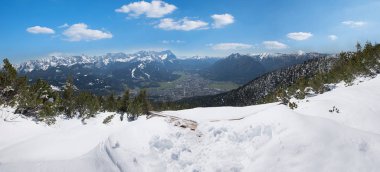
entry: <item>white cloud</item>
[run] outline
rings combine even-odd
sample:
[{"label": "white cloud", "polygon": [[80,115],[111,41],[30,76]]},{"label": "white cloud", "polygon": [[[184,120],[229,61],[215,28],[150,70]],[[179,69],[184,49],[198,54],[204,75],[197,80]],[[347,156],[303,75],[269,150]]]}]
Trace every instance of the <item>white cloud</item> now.
[{"label": "white cloud", "polygon": [[63,57],[73,55],[73,54],[61,52],[52,52],[46,55],[49,57],[54,56],[59,57]]},{"label": "white cloud", "polygon": [[221,28],[227,25],[234,23],[234,17],[231,15],[227,13],[225,14],[215,14],[210,17],[214,20],[214,21],[212,25],[213,25],[214,28]]},{"label": "white cloud", "polygon": [[285,44],[277,41],[264,41],[263,44],[265,47],[265,48],[270,49],[285,49],[289,47]]},{"label": "white cloud", "polygon": [[354,28],[357,27],[361,27],[367,24],[365,23],[367,22],[361,21],[354,21],[350,20],[348,21],[343,21],[342,24],[343,24],[350,27]]},{"label": "white cloud", "polygon": [[65,23],[62,25],[58,26],[58,28],[66,28],[70,26],[66,23]]},{"label": "white cloud", "polygon": [[30,27],[26,29],[27,32],[35,34],[53,34],[56,32],[52,29],[47,27],[36,26],[32,26],[34,27]]},{"label": "white cloud", "polygon": [[66,36],[68,41],[81,41],[83,40],[88,41],[95,40],[112,38],[113,36],[112,34],[108,32],[104,32],[100,30],[96,30],[88,29],[88,27],[86,24],[82,23],[77,23],[79,24],[74,24],[72,25],[62,33],[64,34],[62,35]]},{"label": "white cloud", "polygon": [[302,55],[307,54],[302,50],[298,50],[297,53],[298,55]]},{"label": "white cloud", "polygon": [[157,0],[153,0],[151,3],[143,1],[135,2],[131,3],[127,5],[124,5],[118,9],[114,10],[117,12],[122,13],[127,13],[131,16],[133,17],[137,17],[141,15],[144,15],[149,18],[160,18],[166,15],[172,13],[175,9],[176,11],[177,7],[171,4],[169,4],[163,1]]},{"label": "white cloud", "polygon": [[328,38],[332,41],[334,41],[338,39],[339,38],[335,35],[329,35]]},{"label": "white cloud", "polygon": [[221,43],[213,45],[209,44],[212,46],[212,49],[217,50],[235,50],[248,49],[253,47],[253,46],[249,44],[237,43]]},{"label": "white cloud", "polygon": [[306,40],[313,36],[313,34],[309,32],[296,32],[292,33],[288,33],[287,36],[287,37],[294,40],[301,41]]},{"label": "white cloud", "polygon": [[165,30],[180,30],[184,31],[197,30],[208,29],[208,23],[200,20],[191,20],[187,18],[184,18],[180,20],[176,21],[170,18],[164,18],[166,19],[161,19],[159,24],[155,26],[158,28]]},{"label": "white cloud", "polygon": [[179,40],[162,40],[162,43],[165,44],[178,44],[185,43],[185,41]]}]

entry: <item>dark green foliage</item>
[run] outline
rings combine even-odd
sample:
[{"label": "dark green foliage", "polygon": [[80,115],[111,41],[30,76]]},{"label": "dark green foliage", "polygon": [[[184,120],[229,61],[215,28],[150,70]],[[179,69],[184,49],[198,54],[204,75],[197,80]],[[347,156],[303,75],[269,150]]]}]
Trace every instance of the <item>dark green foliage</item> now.
[{"label": "dark green foliage", "polygon": [[123,121],[124,115],[125,112],[126,114],[129,110],[129,108],[128,108],[130,104],[130,95],[129,90],[126,90],[123,95],[118,102],[118,110],[120,114],[121,112],[120,120]]},{"label": "dark green foliage", "polygon": [[147,95],[146,90],[140,90],[139,94],[133,99],[132,103],[129,104],[128,109],[128,120],[134,120],[139,116],[148,114],[151,109],[151,107],[150,103],[147,98]]},{"label": "dark green foliage", "polygon": [[129,90],[126,90],[123,95],[122,97],[120,106],[119,110],[122,112],[127,112],[129,104],[130,104],[130,99],[129,101],[130,95]]},{"label": "dark green foliage", "polygon": [[144,114],[148,114],[150,109],[151,109],[151,106],[147,98],[147,94],[146,90],[140,90],[140,91],[139,95],[134,99],[137,99],[138,104],[141,106],[140,113],[146,115]]},{"label": "dark green foliage", "polygon": [[[302,78],[297,80],[294,84],[284,88],[279,86],[276,91],[287,90],[293,94],[289,94],[295,97],[301,99],[305,98],[305,87],[311,87],[314,92],[321,94],[330,89],[325,86],[325,84],[337,83],[343,81],[347,84],[350,85],[354,79],[358,76],[372,76],[380,73],[380,45],[378,44],[374,46],[369,42],[367,42],[363,49],[359,42],[356,46],[358,52],[344,52],[340,53],[337,60],[330,71],[324,73],[320,72],[310,78]],[[273,97],[277,95],[272,93],[266,96],[264,103],[273,102]],[[292,90],[299,90],[293,93]]]},{"label": "dark green foliage", "polygon": [[281,104],[287,105],[289,102],[290,97],[287,92],[283,89],[279,89],[277,92],[277,98],[279,102],[280,100]]},{"label": "dark green foliage", "polygon": [[16,96],[17,93],[16,90],[17,72],[16,70],[9,61],[8,59],[4,59],[3,62],[4,64],[2,69],[0,72],[0,91],[1,89],[0,96],[0,102],[2,102],[6,104],[6,105],[13,106],[15,105],[14,96]]},{"label": "dark green foliage", "polygon": [[76,99],[76,108],[81,118],[87,118],[94,117],[97,112],[99,111],[100,107],[98,100],[96,96],[88,92],[80,92]]},{"label": "dark green foliage", "polygon": [[4,59],[3,62],[4,63],[3,68],[1,80],[1,86],[5,87],[6,86],[14,86],[15,82],[17,78],[17,72],[16,70],[9,61],[8,59]]},{"label": "dark green foliage", "polygon": [[105,101],[103,96],[98,96],[96,97],[99,103],[100,108],[99,111],[104,112],[105,110]]},{"label": "dark green foliage", "polygon": [[74,93],[75,89],[73,88],[75,88],[73,80],[74,79],[70,76],[69,76],[64,87],[63,92],[62,99],[63,97],[62,104],[62,109],[66,116],[70,118],[71,118],[74,116],[75,110],[75,101],[74,101],[76,98]]},{"label": "dark green foliage", "polygon": [[295,92],[294,97],[297,99],[304,99],[306,95],[305,94],[304,89],[300,90],[299,90]]},{"label": "dark green foliage", "polygon": [[178,110],[191,108],[194,106],[190,106],[192,105],[186,103],[172,102],[153,102],[151,105],[153,109],[157,111],[172,110]]},{"label": "dark green foliage", "polygon": [[113,112],[117,110],[118,104],[117,106],[117,102],[115,98],[114,93],[113,93],[107,97],[104,103],[104,109],[107,111]]},{"label": "dark green foliage", "polygon": [[54,118],[59,112],[59,107],[61,100],[61,98],[58,93],[52,90],[49,84],[45,81],[39,80],[30,87],[26,84],[26,78],[20,77],[18,82],[17,95],[15,100],[18,103],[16,113],[20,113],[27,116],[31,116],[35,117],[39,120],[47,122],[49,124],[54,123]]},{"label": "dark green foliage", "polygon": [[362,47],[360,43],[358,41],[356,45],[357,52],[360,52],[362,49]]},{"label": "dark green foliage", "polygon": [[59,111],[58,111],[60,100],[59,94],[57,92],[53,91],[51,87],[46,81],[42,80],[37,80],[37,82],[31,86],[30,92],[31,94],[31,107],[40,107],[38,112],[38,116],[37,117],[41,119],[53,117],[57,115]]}]

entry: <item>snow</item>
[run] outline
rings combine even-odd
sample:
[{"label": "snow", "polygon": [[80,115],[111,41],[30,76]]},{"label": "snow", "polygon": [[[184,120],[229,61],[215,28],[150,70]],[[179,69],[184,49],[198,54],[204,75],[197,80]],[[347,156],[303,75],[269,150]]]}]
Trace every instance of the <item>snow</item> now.
[{"label": "snow", "polygon": [[138,65],[139,70],[140,69],[144,69],[145,68],[145,64],[143,63],[142,63]]},{"label": "snow", "polygon": [[131,77],[134,78],[135,78],[135,74],[136,68],[133,68],[131,72]]},{"label": "snow", "polygon": [[[285,106],[277,103],[243,107],[229,107],[199,108],[176,111],[166,111],[161,114],[169,115],[196,121],[198,125],[195,131],[175,126],[168,119],[160,117],[154,117],[147,119],[143,116],[134,122],[120,121],[117,114],[108,125],[102,123],[107,116],[115,114],[110,112],[101,113],[95,118],[88,119],[85,126],[79,119],[66,120],[59,116],[55,125],[49,126],[42,123],[37,124],[29,118],[24,118],[12,113],[14,109],[4,107],[0,109],[0,171],[141,171],[302,171],[378,171],[380,164],[380,110],[378,103],[380,99],[380,76],[370,80],[366,79],[347,87],[343,84],[338,84],[335,89],[330,92],[300,100],[291,99],[298,104],[298,109],[292,110]],[[329,112],[335,106],[340,112]]]},{"label": "snow", "polygon": [[149,74],[144,72],[144,73],[150,80],[150,75]]},{"label": "snow", "polygon": [[162,54],[164,55],[159,55],[159,57],[161,60],[165,60],[168,56],[167,54]]},{"label": "snow", "polygon": [[253,57],[257,57],[261,60],[262,60],[269,57],[277,57],[282,55],[286,55],[285,54],[277,53],[271,53],[265,52],[263,53],[257,53],[249,54],[247,55]]}]

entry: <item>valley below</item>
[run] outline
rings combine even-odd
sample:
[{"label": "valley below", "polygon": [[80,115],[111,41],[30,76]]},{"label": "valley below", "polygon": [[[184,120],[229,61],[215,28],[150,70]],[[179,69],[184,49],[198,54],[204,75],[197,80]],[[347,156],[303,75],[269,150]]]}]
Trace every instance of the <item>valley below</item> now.
[{"label": "valley below", "polygon": [[[151,99],[155,101],[174,101],[186,98],[192,97],[209,95],[213,95],[229,91],[238,88],[240,85],[230,81],[216,81],[204,78],[198,74],[182,72],[183,73],[175,73],[181,76],[173,81],[163,82],[159,82],[159,87],[147,88],[148,93]],[[139,90],[131,90],[136,93]]]}]

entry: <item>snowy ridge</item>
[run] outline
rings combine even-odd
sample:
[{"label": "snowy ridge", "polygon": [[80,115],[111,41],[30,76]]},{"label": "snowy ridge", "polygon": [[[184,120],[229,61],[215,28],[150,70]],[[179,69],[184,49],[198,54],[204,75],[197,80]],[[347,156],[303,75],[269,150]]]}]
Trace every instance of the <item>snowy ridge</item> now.
[{"label": "snowy ridge", "polygon": [[199,60],[214,59],[222,59],[222,57],[218,57],[202,56],[197,55],[195,56],[182,56],[178,57],[178,59],[187,60]]},{"label": "snowy ridge", "polygon": [[[164,118],[156,117],[148,119],[142,117],[133,122],[120,121],[116,116],[108,125],[102,124],[104,118],[114,113],[102,113],[97,116],[86,121],[88,125],[83,125],[79,119],[66,120],[59,118],[56,124],[52,126],[47,126],[43,124],[36,124],[32,121],[12,114],[12,109],[6,108],[0,108],[0,138],[6,138],[0,140],[0,171],[121,171],[253,171],[320,171],[377,171],[380,167],[380,127],[378,123],[380,119],[380,108],[377,104],[380,100],[380,76],[370,80],[364,78],[358,79],[355,85],[347,87],[341,83],[332,91],[302,100],[294,100],[298,105],[297,110],[291,110],[286,106],[275,103],[243,107],[227,107],[199,108],[177,111],[166,111],[161,113],[197,121],[199,127],[194,131],[174,126]],[[334,107],[340,111],[330,111]]]},{"label": "snowy ridge", "polygon": [[320,55],[335,56],[335,55],[324,54],[313,52],[305,53],[307,52],[300,51],[296,53],[285,54],[283,53],[262,53],[252,54],[248,54],[246,55],[253,57],[251,58],[256,58],[262,60],[266,58],[271,58],[286,57],[284,58],[293,57],[304,57],[306,56],[310,58],[316,58],[322,56]]},{"label": "snowy ridge", "polygon": [[257,58],[262,59],[270,57],[277,57],[285,54],[277,53],[259,53],[257,54],[248,54],[248,56],[255,57],[259,57]]},{"label": "snowy ridge", "polygon": [[121,62],[119,63],[136,62],[148,62],[157,61],[162,62],[167,60],[169,61],[177,58],[171,51],[167,50],[159,52],[151,51],[140,51],[136,53],[132,54],[118,53],[109,53],[105,55],[101,56],[88,56],[84,55],[80,56],[53,56],[46,58],[35,60],[31,60],[15,66],[19,71],[26,72],[30,72],[36,70],[46,70],[51,67],[64,66],[68,66],[66,67],[72,66],[78,64],[91,64],[100,67],[108,65],[112,63]]}]

